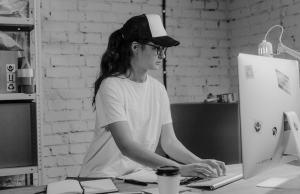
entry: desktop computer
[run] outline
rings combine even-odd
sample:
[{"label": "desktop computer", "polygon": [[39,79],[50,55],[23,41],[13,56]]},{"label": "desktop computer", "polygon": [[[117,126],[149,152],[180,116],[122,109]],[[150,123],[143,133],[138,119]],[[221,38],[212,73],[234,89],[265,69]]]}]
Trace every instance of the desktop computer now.
[{"label": "desktop computer", "polygon": [[240,102],[240,118],[242,150],[243,174],[245,179],[252,177],[271,167],[299,158],[300,145],[299,144],[300,138],[299,131],[300,127],[298,118],[300,110],[300,100],[299,69],[297,61],[252,55],[244,54],[240,53],[238,57],[239,92]]}]

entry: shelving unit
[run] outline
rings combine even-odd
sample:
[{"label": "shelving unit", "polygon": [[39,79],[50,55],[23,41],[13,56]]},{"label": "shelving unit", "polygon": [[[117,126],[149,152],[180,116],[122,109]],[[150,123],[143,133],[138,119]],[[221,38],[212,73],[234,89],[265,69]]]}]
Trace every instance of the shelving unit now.
[{"label": "shelving unit", "polygon": [[0,94],[0,100],[3,101],[21,100],[35,100],[36,98],[36,94],[32,94],[18,93],[13,93],[9,94]]},{"label": "shelving unit", "polygon": [[33,19],[31,18],[16,18],[0,17],[0,30],[3,31],[30,31],[34,29],[35,24]]},{"label": "shelving unit", "polygon": [[40,69],[41,59],[41,30],[40,7],[40,0],[29,0],[29,9],[28,18],[0,17],[0,31],[21,32],[25,32],[28,39],[28,43],[29,49],[24,51],[26,51],[31,65],[34,69],[34,81],[36,88],[36,92],[32,94],[18,93],[0,93],[0,103],[4,104],[8,103],[21,102],[28,102],[34,104],[34,113],[35,117],[33,120],[37,130],[33,132],[34,136],[30,138],[35,147],[34,152],[32,155],[34,161],[34,165],[16,166],[0,168],[0,176],[7,176],[24,174],[30,178],[29,184],[40,185],[43,183],[42,180],[43,164],[42,166],[42,124],[43,116],[42,112],[41,81],[41,73]]},{"label": "shelving unit", "polygon": [[6,168],[0,169],[0,174],[3,175],[8,176],[12,175],[25,174],[30,174],[37,173],[38,171],[38,167],[36,166],[29,166],[27,167],[20,167],[10,168]]}]

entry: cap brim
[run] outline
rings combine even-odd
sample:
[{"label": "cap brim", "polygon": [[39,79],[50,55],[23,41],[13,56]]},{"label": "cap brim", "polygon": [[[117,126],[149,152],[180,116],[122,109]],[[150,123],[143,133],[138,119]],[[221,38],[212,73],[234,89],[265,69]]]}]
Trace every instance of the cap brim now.
[{"label": "cap brim", "polygon": [[176,46],[180,44],[180,42],[168,36],[163,36],[159,37],[152,38],[152,40],[150,41],[157,45],[165,47],[169,47]]}]

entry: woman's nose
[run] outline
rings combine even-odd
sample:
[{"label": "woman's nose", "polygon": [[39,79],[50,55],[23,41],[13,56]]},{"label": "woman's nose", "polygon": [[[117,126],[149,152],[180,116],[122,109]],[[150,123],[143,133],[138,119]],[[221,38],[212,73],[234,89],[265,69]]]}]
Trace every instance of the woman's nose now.
[{"label": "woman's nose", "polygon": [[166,58],[166,54],[164,52],[160,52],[158,56],[159,59],[163,59]]}]

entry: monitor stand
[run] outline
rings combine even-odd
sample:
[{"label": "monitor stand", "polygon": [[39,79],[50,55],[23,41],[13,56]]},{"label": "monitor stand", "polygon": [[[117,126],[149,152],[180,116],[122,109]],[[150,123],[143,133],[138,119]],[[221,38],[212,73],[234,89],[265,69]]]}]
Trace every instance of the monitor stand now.
[{"label": "monitor stand", "polygon": [[288,155],[295,156],[300,160],[300,122],[298,117],[296,113],[291,111],[289,112],[284,112],[284,131],[283,135],[284,141],[286,145],[283,153],[284,155]]},{"label": "monitor stand", "polygon": [[[283,164],[288,163],[295,166],[300,166],[300,122],[296,113],[291,111],[289,112],[284,112],[283,127],[283,131],[281,134],[279,143],[271,160],[277,161],[281,161],[278,163]],[[296,177],[294,173],[291,175],[287,174],[286,177],[272,177],[256,185],[259,187],[282,188],[293,189],[300,189],[299,182],[300,179],[297,173]],[[280,164],[274,164],[273,168],[274,167]],[[283,182],[279,184],[280,180]],[[296,184],[293,183],[296,181]]]},{"label": "monitor stand", "polygon": [[291,161],[300,160],[300,123],[296,113],[291,111],[289,112],[284,112],[283,115],[283,123],[282,127],[281,132],[278,132],[278,130],[275,126],[272,130],[273,135],[275,136],[279,135],[279,139],[271,159],[270,167],[274,167],[283,164],[291,162]]}]

